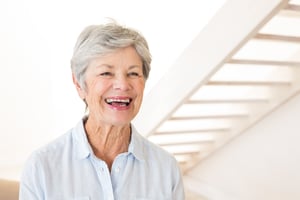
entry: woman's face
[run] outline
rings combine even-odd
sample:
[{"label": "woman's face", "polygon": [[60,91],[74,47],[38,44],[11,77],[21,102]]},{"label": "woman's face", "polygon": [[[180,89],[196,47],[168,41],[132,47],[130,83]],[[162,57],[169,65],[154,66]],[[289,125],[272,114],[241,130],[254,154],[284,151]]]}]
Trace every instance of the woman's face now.
[{"label": "woman's face", "polygon": [[89,118],[93,117],[96,121],[111,125],[121,126],[129,123],[135,117],[139,110],[141,105],[145,83],[145,79],[143,75],[143,64],[141,59],[133,47],[118,49],[118,50],[112,53],[93,59],[90,63],[85,74],[86,86],[85,90],[79,89],[78,91],[81,98],[85,99],[89,109]]}]

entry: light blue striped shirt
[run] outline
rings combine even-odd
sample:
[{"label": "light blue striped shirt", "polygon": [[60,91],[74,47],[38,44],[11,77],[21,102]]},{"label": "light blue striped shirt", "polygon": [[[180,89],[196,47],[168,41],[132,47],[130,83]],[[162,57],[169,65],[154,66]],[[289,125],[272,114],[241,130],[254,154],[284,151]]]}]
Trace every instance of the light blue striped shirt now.
[{"label": "light blue striped shirt", "polygon": [[50,144],[34,152],[27,161],[24,168],[20,183],[20,200],[125,200],[184,200],[184,192],[180,170],[174,157],[154,144],[150,142],[138,133],[133,126],[131,140],[128,152],[120,154],[115,158],[110,172],[105,162],[95,156],[88,142],[86,134],[84,130],[82,119],[77,126]]}]

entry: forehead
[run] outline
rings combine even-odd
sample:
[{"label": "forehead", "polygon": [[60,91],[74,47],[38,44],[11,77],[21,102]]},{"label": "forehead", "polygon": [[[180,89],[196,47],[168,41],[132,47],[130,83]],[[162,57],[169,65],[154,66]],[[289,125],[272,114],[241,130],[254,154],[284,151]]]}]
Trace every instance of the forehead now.
[{"label": "forehead", "polygon": [[142,59],[133,47],[127,47],[125,48],[121,48],[114,51],[110,53],[103,55],[95,57],[97,58],[92,59],[89,65],[91,66],[98,67],[104,66],[112,68],[121,67],[128,67],[132,68],[133,66],[138,67],[142,67]]}]

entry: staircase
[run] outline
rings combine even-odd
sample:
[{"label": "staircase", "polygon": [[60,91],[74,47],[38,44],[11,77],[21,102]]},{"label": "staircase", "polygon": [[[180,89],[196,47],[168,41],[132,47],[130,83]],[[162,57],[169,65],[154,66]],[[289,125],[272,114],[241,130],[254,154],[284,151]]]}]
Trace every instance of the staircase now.
[{"label": "staircase", "polygon": [[255,1],[251,0],[229,0],[200,34],[194,39],[174,65],[169,72],[145,98],[141,112],[135,121],[137,128],[151,140],[164,148],[175,156],[179,163],[183,173],[186,173],[202,161],[248,129],[292,97],[300,92],[300,1],[274,0]]}]

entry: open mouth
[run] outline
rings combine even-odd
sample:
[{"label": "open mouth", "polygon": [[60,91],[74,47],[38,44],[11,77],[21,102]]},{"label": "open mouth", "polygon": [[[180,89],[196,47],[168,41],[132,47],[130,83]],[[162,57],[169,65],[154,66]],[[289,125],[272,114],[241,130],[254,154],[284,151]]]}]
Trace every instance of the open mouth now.
[{"label": "open mouth", "polygon": [[121,98],[123,99],[117,98],[108,98],[104,100],[106,101],[105,102],[110,105],[113,106],[119,106],[117,107],[121,106],[122,107],[129,106],[129,105],[132,101],[132,99],[130,98]]}]

